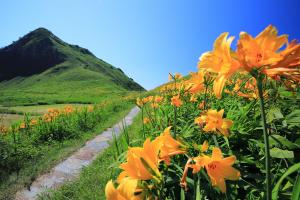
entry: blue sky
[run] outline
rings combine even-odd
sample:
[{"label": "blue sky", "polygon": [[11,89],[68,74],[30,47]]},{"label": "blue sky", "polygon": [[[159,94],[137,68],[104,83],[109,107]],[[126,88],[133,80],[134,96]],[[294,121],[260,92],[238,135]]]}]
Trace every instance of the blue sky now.
[{"label": "blue sky", "polygon": [[290,35],[290,39],[300,39],[300,1],[292,0],[261,1],[257,0],[247,1],[197,0],[193,1],[185,0],[76,0],[28,0],[24,1],[12,0],[3,0],[0,4],[0,47],[5,46],[34,29],[44,27],[50,30],[56,35],[68,43],[77,44],[90,50],[98,57],[117,67],[122,68],[124,72],[142,85],[147,89],[153,88],[167,81],[168,72],[185,74],[197,70],[196,66],[199,56],[204,52],[210,50],[215,39],[219,34],[226,31],[237,37],[240,31],[245,31],[255,35],[265,28],[268,24],[273,24],[279,29],[279,33],[285,33]]}]

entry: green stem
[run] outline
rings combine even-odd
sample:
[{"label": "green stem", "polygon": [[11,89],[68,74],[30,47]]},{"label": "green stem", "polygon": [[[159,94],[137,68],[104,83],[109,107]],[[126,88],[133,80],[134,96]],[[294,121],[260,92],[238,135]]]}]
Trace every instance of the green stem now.
[{"label": "green stem", "polygon": [[201,200],[202,198],[200,188],[200,175],[198,172],[198,183],[196,196],[196,200]]},{"label": "green stem", "polygon": [[142,125],[143,137],[145,140],[145,136],[144,123],[144,110],[142,105],[141,109],[141,113],[142,117],[141,115],[142,119]]},{"label": "green stem", "polygon": [[257,81],[257,88],[258,88],[260,104],[261,116],[263,124],[263,131],[265,147],[265,157],[266,183],[266,198],[267,200],[271,200],[271,181],[270,162],[270,154],[269,141],[267,129],[266,116],[264,104],[263,92],[262,77],[260,76],[258,76]]},{"label": "green stem", "polygon": [[204,101],[204,110],[206,110],[207,100],[207,92],[208,86],[209,85],[205,84],[205,88]]},{"label": "green stem", "polygon": [[156,127],[155,126],[156,130],[159,125],[159,120],[157,118],[157,109],[159,108],[153,108],[154,118],[155,122],[156,120],[156,125],[155,123]]},{"label": "green stem", "polygon": [[[174,136],[176,139],[176,135],[177,129],[176,131],[177,117],[177,108],[174,104]],[[176,86],[177,82],[177,81],[175,77],[174,76],[175,88],[176,90],[177,88]],[[177,92],[179,92],[178,95],[180,94],[180,91]]]},{"label": "green stem", "polygon": [[197,178],[197,174],[194,174],[193,177],[194,185],[193,183],[194,189],[194,200],[197,200],[197,185],[198,181]]},{"label": "green stem", "polygon": [[212,137],[214,141],[215,145],[215,146],[219,148],[219,145],[217,140],[216,135],[213,134]]},{"label": "green stem", "polygon": [[13,134],[14,148],[14,152],[16,155],[17,149],[16,138],[16,134],[14,126],[12,130]]},{"label": "green stem", "polygon": [[174,106],[174,135],[176,138],[176,134],[177,130],[176,128],[177,120],[177,108],[178,107]]},{"label": "green stem", "polygon": [[145,110],[148,117],[151,123],[153,128],[155,127],[154,120],[154,118],[153,120],[151,116],[150,118],[151,115],[149,111],[145,105]]}]

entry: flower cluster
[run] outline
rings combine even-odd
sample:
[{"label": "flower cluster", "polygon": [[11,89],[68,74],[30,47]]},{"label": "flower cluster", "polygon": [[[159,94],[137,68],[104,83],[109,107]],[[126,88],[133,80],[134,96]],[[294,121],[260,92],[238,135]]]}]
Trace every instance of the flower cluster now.
[{"label": "flower cluster", "polygon": [[[275,27],[270,25],[254,38],[246,32],[241,32],[236,51],[233,51],[230,47],[234,37],[230,37],[227,39],[229,33],[223,33],[215,40],[213,51],[207,52],[201,55],[197,68],[206,70],[211,72],[217,74],[214,85],[214,91],[217,97],[221,99],[221,94],[227,80],[232,76],[239,71],[244,71],[248,72],[256,78],[260,72],[274,79],[279,80],[286,78],[295,82],[296,83],[300,83],[300,44],[294,40],[289,43],[287,35],[277,36],[278,32]],[[285,49],[282,48],[285,44]]]},{"label": "flower cluster", "polygon": [[[170,131],[171,127],[167,127],[161,135],[157,137],[151,142],[149,137],[144,141],[143,147],[130,147],[127,152],[126,162],[120,164],[120,168],[123,170],[120,174],[117,180],[119,184],[117,189],[113,186],[113,182],[109,181],[106,186],[105,192],[108,200],[115,200],[117,196],[121,196],[124,199],[141,199],[148,198],[152,199],[147,192],[147,190],[154,190],[156,185],[160,184],[162,180],[162,175],[159,168],[160,163],[163,162],[167,165],[171,164],[170,163],[171,157],[176,155],[185,153],[184,145],[182,144],[171,136]],[[154,185],[149,185],[149,180],[155,181]]]},{"label": "flower cluster", "polygon": [[[128,147],[126,158],[119,166],[120,173],[116,181],[111,180],[107,183],[105,191],[107,199],[179,199],[184,195],[186,199],[200,199],[199,195],[202,195],[203,199],[222,199],[230,187],[232,198],[243,199],[248,198],[252,199],[257,193],[260,198],[271,199],[271,180],[269,135],[266,123],[265,100],[279,104],[275,98],[280,93],[277,84],[293,92],[299,92],[300,74],[300,44],[295,41],[288,42],[288,35],[278,35],[276,28],[270,25],[254,38],[254,37],[242,31],[235,50],[230,47],[235,37],[228,37],[229,33],[222,33],[216,40],[213,46],[213,50],[202,54],[199,59],[198,70],[185,77],[179,74],[169,74],[169,82],[152,92],[156,94],[147,97],[137,98],[136,103],[142,110],[142,131],[144,139],[143,147]],[[279,109],[274,109],[277,113],[268,115],[271,120],[284,118]],[[246,191],[258,181],[252,178],[259,175],[261,178],[256,189],[249,193]],[[275,164],[277,173],[274,177],[278,178],[278,169],[283,168],[281,162]],[[276,128],[277,124],[273,123],[272,128],[279,134]],[[219,100],[225,87],[223,101]],[[286,121],[279,125],[289,128],[294,126],[283,125]],[[256,119],[262,116],[261,123]],[[251,136],[250,132],[255,132],[255,136]],[[288,140],[279,135],[282,140]],[[259,102],[260,109],[256,108]],[[251,173],[252,168],[256,174]],[[265,162],[264,166],[261,161]]]}]

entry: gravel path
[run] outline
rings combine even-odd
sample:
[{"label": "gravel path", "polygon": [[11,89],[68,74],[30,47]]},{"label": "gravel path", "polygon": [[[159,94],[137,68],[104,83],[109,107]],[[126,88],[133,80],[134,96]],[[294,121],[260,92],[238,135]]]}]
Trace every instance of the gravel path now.
[{"label": "gravel path", "polygon": [[126,117],[112,127],[103,132],[90,141],[86,142],[86,144],[76,152],[65,160],[56,166],[48,173],[41,176],[34,181],[31,186],[30,190],[24,189],[16,194],[16,200],[32,200],[37,199],[38,195],[47,190],[55,188],[63,184],[64,182],[72,180],[78,176],[82,168],[88,166],[97,156],[97,155],[110,145],[108,142],[112,140],[113,136],[113,131],[117,137],[121,133],[122,129],[122,120],[127,125],[132,124],[133,118],[137,115],[139,111],[139,107],[134,107]]}]

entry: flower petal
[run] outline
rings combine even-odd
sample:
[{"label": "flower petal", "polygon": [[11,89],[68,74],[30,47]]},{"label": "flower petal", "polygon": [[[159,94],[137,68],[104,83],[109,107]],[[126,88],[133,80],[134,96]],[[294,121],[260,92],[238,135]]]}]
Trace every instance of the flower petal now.
[{"label": "flower petal", "polygon": [[221,94],[223,89],[225,85],[226,80],[226,76],[225,75],[222,75],[218,76],[215,80],[213,87],[214,93],[218,99],[220,99],[222,95]]},{"label": "flower petal", "polygon": [[116,188],[114,186],[112,180],[111,180],[106,184],[105,191],[106,199],[109,200],[114,200],[118,199],[118,192]]},{"label": "flower petal", "polygon": [[212,153],[212,160],[221,160],[223,158],[222,153],[220,149],[216,147],[214,147]]}]

